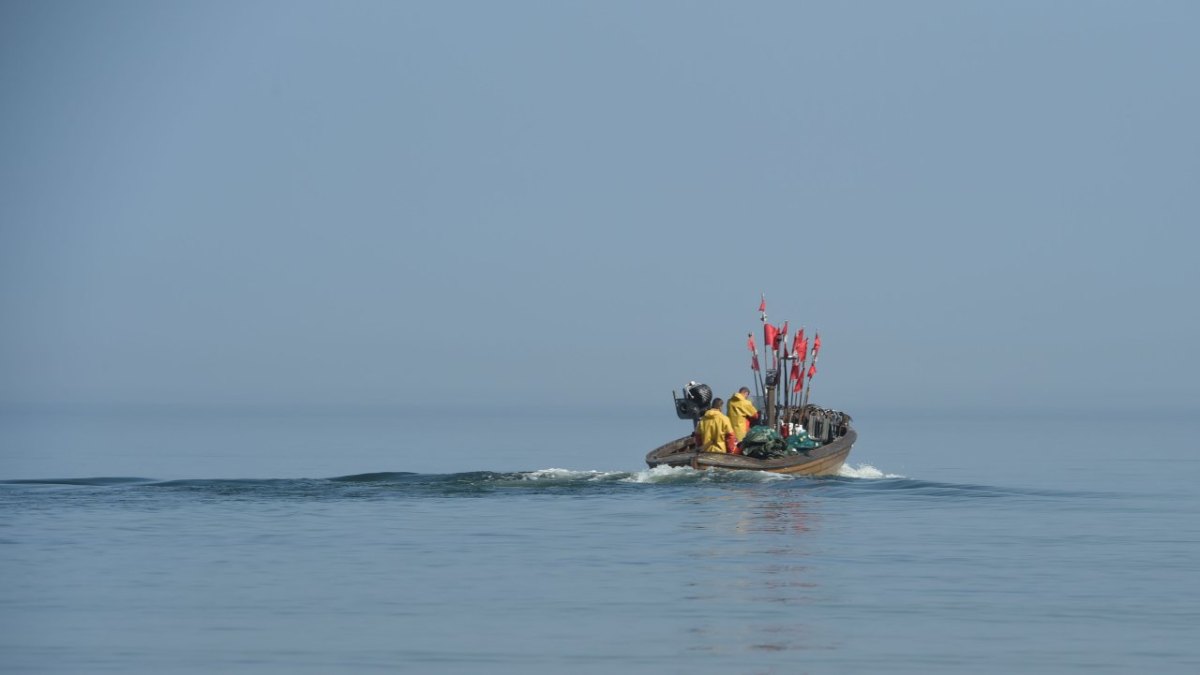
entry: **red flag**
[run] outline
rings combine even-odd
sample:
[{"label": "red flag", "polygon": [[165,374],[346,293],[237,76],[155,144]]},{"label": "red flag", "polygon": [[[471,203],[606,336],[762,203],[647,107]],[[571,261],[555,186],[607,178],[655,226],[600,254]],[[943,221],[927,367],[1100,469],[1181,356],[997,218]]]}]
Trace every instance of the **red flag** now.
[{"label": "red flag", "polygon": [[798,348],[796,350],[796,356],[801,359],[805,359],[808,345],[807,339],[802,339],[799,344]]},{"label": "red flag", "polygon": [[814,339],[813,344],[813,349],[814,357],[818,353],[820,348],[821,344],[819,333],[817,333]]},{"label": "red flag", "polygon": [[799,362],[794,361],[791,368],[790,377],[794,380],[798,380],[802,378],[802,375]]},{"label": "red flag", "polygon": [[766,312],[765,294],[763,294],[762,297],[758,311],[761,313]]},{"label": "red flag", "polygon": [[788,328],[789,322],[785,320],[785,321],[780,331],[781,336],[786,336],[788,333]]},{"label": "red flag", "polygon": [[793,389],[793,393],[798,393],[802,391],[803,387],[803,377],[797,377],[794,382]]},{"label": "red flag", "polygon": [[764,324],[764,333],[765,331],[764,342],[765,348],[769,349],[773,349],[775,348],[778,336],[778,330],[775,326],[768,323],[769,324]]},{"label": "red flag", "polygon": [[802,359],[806,351],[806,347],[807,343],[804,336],[804,328],[802,327],[795,336],[793,343],[793,355]]},{"label": "red flag", "polygon": [[756,345],[755,345],[752,333],[748,335],[748,348],[752,353],[756,352]]},{"label": "red flag", "polygon": [[811,380],[814,375],[816,374],[817,370],[814,362],[810,367],[808,371],[808,378]]},{"label": "red flag", "polygon": [[758,359],[757,353],[755,352],[752,357],[752,367],[751,365],[753,371],[760,371],[760,367]]}]

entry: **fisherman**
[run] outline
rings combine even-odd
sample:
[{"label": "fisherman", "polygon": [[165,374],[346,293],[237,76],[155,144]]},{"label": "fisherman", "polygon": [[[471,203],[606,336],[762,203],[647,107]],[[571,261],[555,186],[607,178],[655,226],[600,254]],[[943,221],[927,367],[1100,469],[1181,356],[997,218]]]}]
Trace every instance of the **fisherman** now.
[{"label": "fisherman", "polygon": [[730,397],[728,402],[727,413],[732,425],[736,439],[740,443],[747,433],[752,423],[757,422],[759,415],[758,411],[750,400],[750,388],[743,387]]},{"label": "fisherman", "polygon": [[724,400],[717,398],[712,401],[711,406],[699,420],[694,436],[695,440],[704,452],[740,454],[733,427],[729,419],[721,410]]}]

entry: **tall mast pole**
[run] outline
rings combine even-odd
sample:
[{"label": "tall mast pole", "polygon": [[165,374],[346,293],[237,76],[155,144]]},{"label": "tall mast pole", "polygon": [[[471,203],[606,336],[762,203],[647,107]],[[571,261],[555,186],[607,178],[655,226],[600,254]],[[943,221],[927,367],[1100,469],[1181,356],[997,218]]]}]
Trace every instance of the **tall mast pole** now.
[{"label": "tall mast pole", "polygon": [[816,365],[818,358],[821,344],[819,333],[815,333],[812,350],[812,362],[809,369],[808,376],[808,381],[804,395],[805,406],[807,406],[811,392],[811,386],[812,379],[816,372]]},{"label": "tall mast pole", "polygon": [[761,368],[757,349],[754,342],[753,333],[748,333],[748,347],[752,354],[752,364],[751,362],[752,377],[756,391],[756,396],[761,399],[763,391]]}]

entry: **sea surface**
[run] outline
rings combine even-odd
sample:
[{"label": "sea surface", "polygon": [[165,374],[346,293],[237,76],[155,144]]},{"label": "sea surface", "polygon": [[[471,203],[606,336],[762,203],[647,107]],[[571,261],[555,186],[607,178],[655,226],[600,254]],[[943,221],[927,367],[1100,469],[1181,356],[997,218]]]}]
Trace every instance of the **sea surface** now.
[{"label": "sea surface", "polygon": [[1200,424],[1195,413],[853,411],[860,438],[841,476],[817,479],[644,467],[646,451],[689,430],[664,409],[432,414],[409,410],[120,409],[0,410],[0,673],[1015,673],[1198,673],[1200,667]]}]

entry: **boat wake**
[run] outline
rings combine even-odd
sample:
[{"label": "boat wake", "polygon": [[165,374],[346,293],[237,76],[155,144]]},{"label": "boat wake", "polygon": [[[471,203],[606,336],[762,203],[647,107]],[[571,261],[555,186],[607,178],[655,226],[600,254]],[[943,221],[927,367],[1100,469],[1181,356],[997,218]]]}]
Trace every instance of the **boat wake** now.
[{"label": "boat wake", "polygon": [[[812,482],[835,479],[785,475],[758,471],[730,471],[698,470],[686,467],[660,466],[638,471],[577,470],[562,468],[547,468],[529,471],[507,472],[480,471],[445,474],[425,474],[409,472],[376,472],[325,478],[293,478],[189,479],[162,480],[134,477],[63,478],[0,480],[0,489],[10,493],[20,489],[69,491],[81,489],[120,491],[163,491],[208,492],[227,495],[238,493],[313,494],[325,492],[358,495],[374,492],[381,493],[442,491],[451,493],[460,492],[610,486],[713,484],[757,484],[796,481]],[[844,468],[837,478],[868,480],[897,477],[867,465]]]},{"label": "boat wake", "polygon": [[580,496],[638,493],[656,487],[747,487],[756,485],[775,490],[799,490],[834,498],[870,494],[907,499],[918,499],[1081,496],[1077,493],[1053,492],[979,485],[939,483],[890,474],[868,464],[844,466],[837,476],[816,477],[796,476],[757,471],[702,470],[663,466],[637,471],[580,470],[553,468],[513,472],[482,471],[445,474],[426,474],[407,472],[377,472],[326,478],[275,478],[159,480],[133,477],[112,477],[0,480],[0,503],[17,503],[37,499],[80,500],[114,498],[138,499],[173,496],[209,500],[289,500],[389,499],[413,497],[469,497],[535,494],[554,494]]},{"label": "boat wake", "polygon": [[906,478],[902,475],[886,473],[868,464],[862,464],[856,467],[849,465],[843,465],[837,475],[843,478],[852,478],[868,480]]}]

